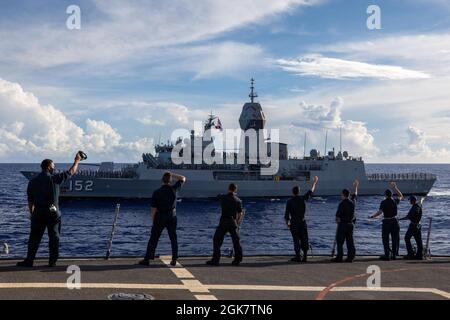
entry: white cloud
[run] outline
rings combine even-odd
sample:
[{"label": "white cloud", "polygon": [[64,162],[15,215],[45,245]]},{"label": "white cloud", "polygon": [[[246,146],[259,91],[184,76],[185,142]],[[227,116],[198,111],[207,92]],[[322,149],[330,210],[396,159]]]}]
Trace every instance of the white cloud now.
[{"label": "white cloud", "polygon": [[[92,0],[96,13],[89,12],[90,19],[83,22],[81,30],[75,32],[67,30],[62,25],[15,25],[11,20],[0,32],[0,46],[2,53],[0,61],[7,62],[13,61],[24,64],[41,67],[50,67],[71,64],[103,65],[126,60],[128,64],[135,64],[139,61],[145,63],[146,57],[163,57],[166,49],[175,46],[184,46],[215,38],[226,32],[252,24],[259,23],[300,6],[308,6],[323,2],[320,0],[260,0],[256,2],[252,0],[215,0],[193,1],[184,0],[168,1],[145,1],[141,0],[129,1],[112,0],[107,2],[98,0]],[[229,47],[218,47],[220,53],[225,50]],[[207,63],[205,72],[209,72]]]},{"label": "white cloud", "polygon": [[[371,131],[377,145],[381,151],[374,160],[378,162],[449,162],[450,158],[447,129],[450,125],[449,119],[446,115],[449,109],[450,93],[448,89],[450,66],[450,33],[446,33],[437,33],[383,36],[369,41],[351,41],[321,45],[314,45],[309,48],[310,52],[319,52],[324,56],[338,56],[340,60],[351,61],[382,62],[386,64],[400,65],[407,70],[418,70],[430,76],[429,78],[405,79],[401,81],[377,82],[361,82],[349,81],[337,83],[331,82],[324,86],[303,94],[298,98],[313,101],[325,101],[341,95],[346,103],[345,111],[353,117],[363,119],[369,123],[371,128],[380,128],[378,132]],[[414,147],[409,146],[411,136],[416,136]],[[421,130],[408,129],[411,123]],[[396,149],[389,146],[400,140]]]},{"label": "white cloud", "polygon": [[347,59],[368,60],[381,59],[400,62],[404,65],[411,65],[434,75],[447,76],[450,69],[450,33],[431,33],[429,34],[395,35],[383,37],[369,41],[353,41],[330,44],[325,46],[315,46],[314,49],[320,52],[330,52],[343,54]]},{"label": "white cloud", "polygon": [[252,68],[264,65],[265,61],[263,49],[256,45],[250,45],[233,42],[226,42],[213,45],[194,47],[188,50],[183,50],[184,57],[182,58],[187,60],[184,64],[184,68],[195,73],[195,79],[208,78],[218,75],[223,76],[235,76]]},{"label": "white cloud", "polygon": [[95,158],[99,156],[107,156],[116,159],[127,159],[134,158],[140,154],[128,155],[130,150],[149,151],[152,145],[152,139],[139,139],[129,142],[123,140],[120,134],[104,121],[86,119],[86,131],[69,119],[59,110],[50,105],[42,105],[32,93],[24,91],[19,84],[0,79],[0,160],[10,159],[14,161],[35,159],[44,156],[67,160],[77,149],[82,149],[90,153]]},{"label": "white cloud", "polygon": [[276,61],[283,70],[304,76],[315,76],[324,78],[339,79],[371,78],[378,79],[396,80],[413,79],[425,79],[431,76],[418,71],[410,70],[397,66],[384,65],[380,64],[372,64],[361,62],[325,57],[321,55],[307,55],[294,60],[290,60],[280,59]]},{"label": "white cloud", "polygon": [[407,130],[408,138],[408,147],[411,151],[419,153],[425,151],[426,148],[427,150],[425,132],[413,126],[409,126]]},{"label": "white cloud", "polygon": [[172,102],[164,101],[155,102],[137,101],[126,102],[122,101],[114,101],[99,107],[102,114],[114,114],[118,118],[125,120],[132,119],[144,125],[152,125],[165,126],[169,125],[174,127],[178,126],[189,125],[202,111],[191,109],[184,105]]},{"label": "white cloud", "polygon": [[402,162],[419,163],[427,162],[430,163],[442,163],[447,162],[450,157],[450,150],[444,147],[438,148],[431,148],[428,142],[428,138],[425,131],[412,125],[410,125],[405,131],[404,142],[396,143],[389,147],[383,154],[388,156],[393,161],[401,159]]},{"label": "white cloud", "polygon": [[300,102],[300,108],[302,113],[300,120],[294,123],[299,126],[310,127],[316,128],[318,126],[325,128],[338,128],[341,124],[341,114],[343,103],[343,99],[340,97],[338,97],[332,101],[329,107],[324,106],[320,105],[307,105],[305,101]]},{"label": "white cloud", "polygon": [[331,129],[334,136],[339,136],[339,131],[342,127],[342,135],[345,142],[345,147],[353,154],[361,155],[367,158],[372,158],[379,151],[375,145],[374,138],[367,128],[365,123],[358,121],[342,119],[342,111],[344,103],[342,97],[337,97],[331,102],[329,106],[313,105],[308,105],[304,102],[300,102],[300,107],[297,115],[293,118],[300,119],[291,123],[295,126],[301,128],[308,128],[313,140],[317,143],[322,137],[325,129]]},{"label": "white cloud", "polygon": [[152,116],[145,116],[147,117],[137,118],[136,117],[136,121],[137,121],[145,125],[155,125],[162,126],[166,123],[160,120],[155,119],[154,120]]}]

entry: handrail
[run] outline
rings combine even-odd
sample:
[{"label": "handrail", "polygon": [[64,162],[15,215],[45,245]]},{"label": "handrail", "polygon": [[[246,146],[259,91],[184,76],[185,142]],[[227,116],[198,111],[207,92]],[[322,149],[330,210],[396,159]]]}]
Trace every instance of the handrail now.
[{"label": "handrail", "polygon": [[366,175],[368,180],[377,181],[402,181],[409,180],[425,180],[427,181],[432,180],[436,180],[437,178],[438,177],[434,174],[426,173],[371,173],[373,174],[368,174]]}]

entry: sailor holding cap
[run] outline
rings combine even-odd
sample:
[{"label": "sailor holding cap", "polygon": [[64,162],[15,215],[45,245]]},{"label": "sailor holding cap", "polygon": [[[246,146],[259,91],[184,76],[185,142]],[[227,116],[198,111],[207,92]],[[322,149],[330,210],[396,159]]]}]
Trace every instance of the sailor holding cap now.
[{"label": "sailor holding cap", "polygon": [[[394,197],[390,189],[385,190],[385,199],[381,202],[379,210],[368,218],[373,219],[383,214],[382,231],[382,238],[384,250],[384,255],[379,257],[381,258],[379,259],[387,261],[391,259],[395,260],[398,253],[399,240],[400,232],[400,228],[399,223],[397,218],[398,210],[398,205],[403,198],[403,195],[399,189],[395,182],[391,182],[390,187],[395,190],[396,193]],[[392,239],[392,251],[390,251],[389,239],[390,235]]]},{"label": "sailor holding cap", "polygon": [[28,252],[25,260],[17,263],[18,267],[32,267],[37,252],[43,235],[46,228],[48,232],[49,242],[49,267],[54,267],[59,257],[59,241],[61,225],[61,216],[59,208],[59,202],[60,186],[77,172],[79,162],[87,158],[83,152],[78,152],[70,169],[59,173],[55,173],[55,165],[52,160],[46,159],[41,162],[41,166],[42,172],[29,181],[27,190],[28,204],[31,222],[31,230],[28,243]]},{"label": "sailor holding cap", "polygon": [[[423,259],[423,246],[422,239],[421,226],[420,222],[422,217],[422,203],[424,198],[421,199],[421,203],[417,203],[417,198],[414,196],[410,196],[409,199],[410,203],[412,206],[409,211],[407,216],[399,220],[411,220],[407,231],[405,235],[405,240],[407,251],[407,255],[403,258],[414,260],[414,259],[421,260]],[[417,251],[415,255],[411,244],[411,239],[413,236],[415,240],[417,245]]]}]

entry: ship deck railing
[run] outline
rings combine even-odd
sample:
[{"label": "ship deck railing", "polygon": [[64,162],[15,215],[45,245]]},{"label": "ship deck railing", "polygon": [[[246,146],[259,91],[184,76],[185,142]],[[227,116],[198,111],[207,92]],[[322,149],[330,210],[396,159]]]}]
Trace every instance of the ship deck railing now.
[{"label": "ship deck railing", "polygon": [[367,179],[373,181],[404,181],[408,180],[409,181],[414,180],[412,181],[423,180],[436,180],[437,178],[438,177],[434,174],[426,173],[373,173],[367,175]]},{"label": "ship deck railing", "polygon": [[136,177],[136,173],[131,171],[105,171],[85,170],[78,170],[77,175],[86,177],[99,178],[121,179],[131,179]]}]

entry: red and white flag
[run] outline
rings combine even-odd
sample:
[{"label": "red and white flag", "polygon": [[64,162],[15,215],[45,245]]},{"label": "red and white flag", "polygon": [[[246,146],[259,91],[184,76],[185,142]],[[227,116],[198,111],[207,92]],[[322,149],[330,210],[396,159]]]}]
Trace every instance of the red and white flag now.
[{"label": "red and white flag", "polygon": [[219,118],[217,118],[217,122],[215,126],[215,128],[221,130],[221,131],[223,130],[221,122]]}]

